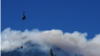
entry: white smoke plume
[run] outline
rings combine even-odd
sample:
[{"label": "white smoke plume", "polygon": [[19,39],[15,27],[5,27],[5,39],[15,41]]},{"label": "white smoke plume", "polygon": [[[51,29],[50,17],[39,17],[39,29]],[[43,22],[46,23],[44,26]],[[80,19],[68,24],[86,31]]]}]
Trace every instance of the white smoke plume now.
[{"label": "white smoke plume", "polygon": [[[15,30],[10,30],[12,29],[9,28],[5,29],[5,30],[1,32],[1,50],[4,51],[9,51],[13,50],[17,48],[29,41],[32,41],[32,43],[37,43],[43,46],[41,49],[45,51],[50,49],[52,46],[56,46],[67,52],[75,53],[77,54],[81,54],[85,56],[100,56],[100,34],[96,35],[93,39],[89,40],[86,39],[87,35],[87,33],[81,33],[76,31],[72,33],[67,33],[69,32],[64,33],[60,30],[53,29],[53,30],[44,31],[40,31],[36,29],[35,29],[31,31],[27,30],[27,29],[23,32]],[[26,48],[28,47],[24,45]],[[22,43],[23,41],[23,44]]]}]

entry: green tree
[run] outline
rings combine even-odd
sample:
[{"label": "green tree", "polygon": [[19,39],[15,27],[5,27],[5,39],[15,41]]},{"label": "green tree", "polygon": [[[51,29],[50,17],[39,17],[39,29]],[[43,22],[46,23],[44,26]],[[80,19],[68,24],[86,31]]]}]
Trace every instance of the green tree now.
[{"label": "green tree", "polygon": [[50,50],[50,55],[53,56],[54,56],[51,48]]}]

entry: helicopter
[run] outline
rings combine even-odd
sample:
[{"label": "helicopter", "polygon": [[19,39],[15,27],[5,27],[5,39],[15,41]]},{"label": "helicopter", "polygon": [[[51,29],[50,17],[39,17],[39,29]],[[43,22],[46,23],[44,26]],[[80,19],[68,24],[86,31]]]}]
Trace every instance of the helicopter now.
[{"label": "helicopter", "polygon": [[25,20],[26,19],[24,14],[25,12],[24,10],[22,20]]},{"label": "helicopter", "polygon": [[[25,20],[26,19],[24,13],[25,15],[25,11],[24,10],[22,20]],[[21,46],[21,48],[22,50],[23,46]],[[23,24],[24,24],[24,23],[23,22]]]}]

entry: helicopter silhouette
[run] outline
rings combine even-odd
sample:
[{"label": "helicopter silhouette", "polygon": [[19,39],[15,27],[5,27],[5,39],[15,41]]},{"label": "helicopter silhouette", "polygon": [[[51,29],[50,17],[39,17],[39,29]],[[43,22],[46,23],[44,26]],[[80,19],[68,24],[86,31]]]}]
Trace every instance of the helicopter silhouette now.
[{"label": "helicopter silhouette", "polygon": [[25,12],[24,10],[22,20],[25,20],[26,19],[24,14]]}]

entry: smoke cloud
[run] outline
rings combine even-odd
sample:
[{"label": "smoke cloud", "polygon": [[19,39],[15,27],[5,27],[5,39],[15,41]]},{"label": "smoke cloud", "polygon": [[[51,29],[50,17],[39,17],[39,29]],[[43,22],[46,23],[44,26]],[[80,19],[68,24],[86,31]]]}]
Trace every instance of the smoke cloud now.
[{"label": "smoke cloud", "polygon": [[31,44],[32,47],[32,44],[38,44],[42,47],[35,47],[42,51],[46,52],[50,50],[50,48],[54,47],[55,46],[65,51],[66,52],[74,53],[79,54],[81,54],[85,56],[100,56],[100,34],[97,34],[93,39],[89,40],[86,39],[87,35],[87,33],[81,33],[77,31],[76,31],[72,33],[67,33],[69,32],[64,33],[60,30],[56,30],[56,29],[44,31],[39,31],[38,29],[30,30],[32,31],[27,30],[27,29],[23,32],[16,30],[12,30],[9,28],[5,29],[5,30],[1,32],[1,51],[3,51],[7,52],[12,51],[18,48],[23,45],[24,49],[23,47],[23,50],[18,50],[21,51],[25,50],[24,51],[26,50],[27,51],[29,50],[28,46],[30,46],[25,44],[28,42],[32,43]]}]

